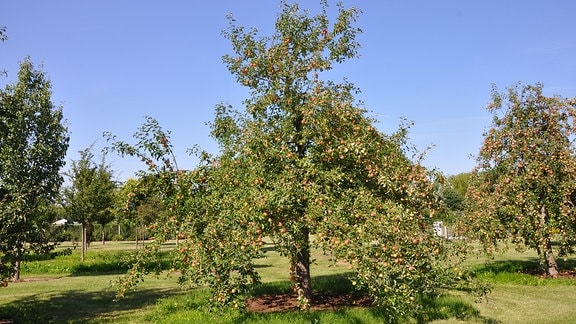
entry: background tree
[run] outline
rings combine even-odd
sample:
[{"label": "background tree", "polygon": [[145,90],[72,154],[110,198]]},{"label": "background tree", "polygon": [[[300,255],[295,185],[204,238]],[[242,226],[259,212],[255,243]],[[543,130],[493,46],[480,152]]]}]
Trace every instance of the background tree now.
[{"label": "background tree", "polygon": [[446,182],[442,185],[441,189],[442,197],[447,207],[450,211],[458,213],[464,211],[465,207],[465,199],[467,190],[471,177],[471,173],[462,173],[454,175],[448,177]]},{"label": "background tree", "polygon": [[64,159],[68,146],[68,139],[67,129],[63,123],[62,108],[54,105],[51,101],[51,85],[44,72],[35,69],[28,57],[21,63],[16,84],[6,86],[5,90],[0,92],[0,166],[0,229],[0,281],[6,283],[9,277],[14,276],[14,280],[19,280],[20,262],[30,252],[47,252],[52,246],[44,235],[46,223],[42,221],[42,216],[57,194],[62,183],[62,178],[59,172],[65,163]]},{"label": "background tree", "polygon": [[[536,250],[544,273],[555,276],[558,270],[555,254],[563,255],[573,252],[576,236],[576,221],[574,205],[576,201],[576,157],[574,152],[576,100],[544,96],[542,84],[530,85],[517,84],[502,94],[493,88],[491,104],[487,108],[493,115],[493,126],[487,133],[477,159],[478,163],[469,188],[468,197],[471,209],[467,221],[473,232],[477,234],[487,252],[491,252],[498,248],[499,243],[509,240]],[[552,243],[555,239],[558,244],[555,252]]]},{"label": "background tree", "polygon": [[[147,168],[138,172],[138,179],[132,179],[124,184],[121,197],[123,201],[125,215],[129,216],[136,224],[141,226],[154,224],[154,222],[163,223],[169,215],[177,212],[175,204],[177,199],[181,203],[183,199],[182,192],[187,190],[180,178],[184,177],[185,172],[179,169],[170,139],[170,133],[163,130],[158,121],[151,117],[146,117],[145,121],[134,135],[138,142],[134,145],[119,140],[111,133],[105,131],[104,136],[113,145],[110,149],[124,156],[133,156],[138,158],[146,164]],[[175,234],[175,229],[170,229],[167,233]]]},{"label": "background tree", "polygon": [[[147,244],[136,254],[132,268],[126,276],[118,279],[118,297],[124,296],[126,291],[144,279],[144,275],[152,272],[158,274],[164,269],[159,257],[162,243],[174,238],[181,239],[188,237],[199,238],[195,241],[202,245],[205,244],[192,228],[199,226],[201,217],[197,217],[200,210],[193,206],[205,203],[198,196],[192,199],[199,187],[190,177],[188,172],[179,169],[170,139],[170,132],[164,131],[156,119],[147,116],[145,121],[132,136],[137,140],[134,145],[118,139],[111,132],[105,132],[104,136],[111,144],[110,150],[117,152],[122,156],[129,156],[136,157],[146,164],[146,168],[137,173],[138,179],[130,179],[123,185],[117,201],[117,209],[121,209],[125,217],[138,228],[144,225],[148,225],[148,230],[153,231],[154,240],[151,244]],[[185,248],[172,251],[176,260],[181,259],[186,260]],[[180,261],[176,261],[175,267],[179,269],[185,268]]]},{"label": "background tree", "polygon": [[[438,207],[433,174],[420,165],[416,155],[414,161],[406,144],[406,128],[402,126],[395,134],[387,135],[378,132],[366,112],[353,98],[357,90],[352,84],[323,81],[319,74],[348,59],[356,57],[358,45],[355,39],[360,30],[352,26],[358,15],[356,8],[346,9],[339,5],[334,24],[329,23],[327,1],[322,1],[322,13],[311,17],[296,6],[284,3],[276,22],[276,32],[270,37],[258,37],[256,31],[246,31],[230,18],[230,26],[225,34],[231,41],[235,54],[225,56],[224,61],[238,81],[250,89],[252,95],[245,102],[246,112],[238,112],[224,105],[218,106],[211,133],[220,145],[221,155],[207,159],[195,170],[180,177],[173,196],[176,223],[159,224],[157,234],[169,232],[173,228],[182,229],[185,240],[179,250],[180,256],[176,266],[182,270],[181,282],[210,288],[215,303],[239,302],[236,298],[260,280],[252,260],[261,255],[262,238],[267,236],[273,239],[276,249],[289,259],[291,276],[302,307],[306,309],[313,297],[310,268],[310,249],[315,246],[348,263],[354,272],[353,283],[374,298],[375,303],[384,307],[392,318],[418,313],[423,298],[438,295],[439,289],[455,283],[459,274],[452,268],[458,260],[458,243],[445,241],[433,235],[432,222]],[[124,152],[142,155],[137,148],[164,148],[160,145],[128,145],[116,143]],[[140,278],[131,271],[121,287]],[[160,143],[163,137],[152,134],[146,143]],[[177,199],[182,195],[186,203],[179,205]],[[148,166],[157,164],[143,156]]]},{"label": "background tree", "polygon": [[114,209],[114,213],[116,216],[116,221],[119,227],[122,227],[122,225],[128,225],[132,228],[134,210],[134,206],[131,202],[130,197],[134,189],[137,185],[137,180],[134,178],[129,178],[123,183],[119,186],[116,196],[115,194]]},{"label": "background tree", "polygon": [[462,226],[462,216],[466,208],[466,203],[465,198],[468,185],[471,177],[471,173],[462,173],[450,176],[443,182],[438,182],[437,184],[441,199],[445,208],[443,208],[442,212],[436,215],[436,220],[443,222],[436,225],[442,230],[436,233],[446,237],[460,237],[465,230]]},{"label": "background tree", "polygon": [[162,197],[153,190],[147,186],[151,182],[141,179],[130,178],[121,187],[117,196],[115,211],[119,218],[133,227],[135,232],[136,246],[137,248],[141,239],[145,241],[148,227],[164,217],[166,210]]},{"label": "background tree", "polygon": [[106,236],[105,228],[107,224],[114,220],[115,216],[114,212],[114,205],[117,186],[116,182],[113,179],[113,173],[109,164],[105,164],[105,156],[103,156],[102,161],[98,164],[93,182],[91,185],[91,190],[94,194],[92,203],[94,210],[93,220],[100,225],[102,230],[101,237],[102,244],[105,244]]},{"label": "background tree", "polygon": [[464,172],[466,173],[461,173],[454,175],[448,177],[448,182],[450,186],[455,192],[458,196],[465,198],[470,182],[470,181],[472,174],[471,172]]},{"label": "background tree", "polygon": [[104,225],[112,220],[112,211],[114,204],[115,184],[112,178],[112,173],[103,158],[101,164],[96,164],[93,160],[94,156],[92,152],[92,146],[80,152],[80,159],[77,161],[73,161],[68,175],[71,185],[65,188],[63,192],[64,198],[64,207],[71,219],[82,223],[82,261],[84,261],[87,244],[92,240],[93,222],[98,222]]}]

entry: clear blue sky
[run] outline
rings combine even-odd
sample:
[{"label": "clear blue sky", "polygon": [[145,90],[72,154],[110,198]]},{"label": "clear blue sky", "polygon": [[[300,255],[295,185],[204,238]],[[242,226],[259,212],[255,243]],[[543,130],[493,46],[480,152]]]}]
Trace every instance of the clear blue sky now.
[{"label": "clear blue sky", "polygon": [[[8,41],[0,44],[0,70],[7,69],[10,76],[0,79],[0,86],[15,81],[19,62],[28,56],[48,74],[52,82],[54,103],[63,105],[71,136],[68,162],[79,157],[77,152],[96,142],[96,148],[106,145],[101,133],[109,130],[127,141],[147,115],[157,118],[166,130],[171,130],[180,165],[186,168],[194,168],[196,161],[186,155],[185,150],[197,144],[211,152],[217,152],[205,122],[212,120],[214,107],[219,102],[229,103],[240,109],[247,92],[235,82],[221,61],[221,56],[231,52],[228,41],[220,35],[227,26],[226,14],[232,13],[241,25],[257,27],[262,34],[271,34],[280,1],[266,0],[156,1],[126,1],[4,0],[0,5],[0,26],[7,26]],[[483,133],[490,124],[490,117],[484,110],[493,83],[503,90],[517,81],[528,83],[543,82],[546,95],[576,96],[576,1],[494,0],[473,1],[345,0],[344,5],[361,8],[363,12],[356,25],[362,28],[360,58],[335,66],[335,82],[345,77],[363,90],[357,97],[380,119],[379,128],[386,132],[394,131],[402,116],[416,123],[410,133],[410,140],[421,149],[434,144],[424,163],[450,174],[470,171],[475,163],[470,157],[478,152]],[[108,159],[120,180],[129,177],[142,166],[137,162],[109,155]],[[318,9],[317,1],[301,1],[303,8]]]}]

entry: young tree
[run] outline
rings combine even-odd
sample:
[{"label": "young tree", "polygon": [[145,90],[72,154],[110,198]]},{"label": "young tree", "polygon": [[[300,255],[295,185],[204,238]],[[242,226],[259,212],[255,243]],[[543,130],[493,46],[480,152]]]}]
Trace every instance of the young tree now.
[{"label": "young tree", "polygon": [[133,226],[135,231],[136,247],[138,247],[140,238],[146,239],[146,228],[158,221],[158,219],[163,219],[167,209],[162,199],[163,195],[158,194],[156,189],[150,186],[150,181],[145,176],[140,179],[129,178],[122,186],[118,192],[115,204],[115,211],[119,218]]},{"label": "young tree", "polygon": [[98,164],[94,180],[92,184],[93,192],[98,194],[93,196],[93,203],[94,211],[93,220],[100,225],[102,230],[101,237],[102,244],[105,244],[106,233],[105,232],[105,226],[109,223],[114,220],[115,216],[113,212],[117,185],[113,178],[113,173],[109,165],[105,163],[104,156],[100,164]]},{"label": "young tree", "polygon": [[[530,85],[516,84],[503,94],[493,88],[492,101],[487,109],[494,115],[492,128],[485,134],[484,142],[477,159],[478,163],[468,191],[468,199],[471,209],[468,219],[468,225],[478,236],[487,252],[491,252],[498,248],[499,244],[508,240],[537,250],[543,273],[553,276],[559,274],[555,253],[561,256],[572,253],[576,238],[576,221],[574,205],[576,201],[576,158],[574,149],[576,106],[576,100],[544,96],[542,84]],[[555,252],[552,244],[555,239],[558,244]]]},{"label": "young tree", "polygon": [[113,216],[112,212],[114,203],[114,198],[116,185],[112,178],[112,173],[103,158],[100,164],[96,164],[93,160],[94,156],[92,152],[92,146],[80,152],[80,160],[72,162],[71,171],[67,174],[71,182],[70,186],[65,188],[63,192],[64,200],[64,207],[70,218],[82,224],[82,262],[85,258],[86,245],[91,239],[92,223],[97,222],[104,225],[112,220]]},{"label": "young tree", "polygon": [[51,246],[43,234],[46,224],[40,221],[44,208],[50,205],[57,194],[62,183],[62,178],[59,172],[65,163],[64,159],[69,141],[67,129],[63,123],[62,108],[55,106],[51,101],[51,85],[44,72],[35,69],[28,57],[22,62],[18,75],[18,82],[14,85],[9,85],[0,93],[0,225],[0,282],[5,283],[12,275],[17,282],[20,272],[20,262],[29,252],[48,252]]},{"label": "young tree", "polygon": [[[352,282],[374,298],[375,303],[385,307],[392,318],[418,313],[423,298],[438,294],[440,288],[456,283],[460,274],[452,269],[460,251],[456,242],[448,242],[433,235],[432,222],[438,207],[433,174],[407,156],[406,128],[402,127],[394,134],[386,135],[377,131],[365,110],[359,107],[353,96],[358,90],[348,82],[339,84],[321,79],[319,74],[356,55],[358,29],[352,26],[358,15],[356,8],[346,9],[339,5],[335,23],[329,24],[327,1],[322,1],[322,13],[311,17],[296,6],[284,3],[276,22],[276,32],[270,37],[259,38],[255,31],[247,32],[230,18],[230,27],[225,34],[231,41],[235,54],[225,56],[224,61],[240,83],[251,89],[251,97],[245,101],[246,112],[237,112],[226,106],[218,106],[211,132],[222,148],[219,156],[206,158],[196,170],[185,173],[159,171],[158,179],[169,177],[171,192],[164,195],[173,215],[156,226],[155,240],[175,229],[186,239],[179,249],[180,256],[176,265],[182,272],[181,282],[210,288],[215,303],[233,303],[260,279],[252,261],[260,255],[263,237],[271,237],[278,251],[288,257],[295,290],[303,308],[308,307],[313,298],[311,276],[311,248],[315,246],[348,263],[355,274]],[[140,156],[149,166],[162,165],[167,146],[165,137],[154,131],[134,146],[116,142],[115,147],[124,153]],[[140,278],[136,268],[121,282],[121,292]],[[139,148],[150,152],[146,157]],[[143,130],[154,129],[144,124]]]},{"label": "young tree", "polygon": [[[128,178],[125,182],[121,184],[115,196],[114,207],[114,212],[119,227],[122,224],[128,224],[131,228],[134,223],[135,205],[132,201],[131,197],[135,195],[133,193],[137,187],[138,183],[138,180],[134,178]],[[136,245],[138,245],[138,235],[136,235]]]}]

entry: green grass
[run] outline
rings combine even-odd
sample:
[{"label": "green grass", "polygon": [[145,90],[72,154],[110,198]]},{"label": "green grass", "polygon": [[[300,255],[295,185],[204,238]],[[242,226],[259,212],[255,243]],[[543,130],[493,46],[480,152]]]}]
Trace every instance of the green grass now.
[{"label": "green grass", "polygon": [[[61,255],[53,259],[40,259],[24,263],[22,276],[27,281],[10,285],[0,290],[0,319],[11,319],[18,323],[142,323],[147,322],[162,323],[381,323],[385,321],[386,315],[377,309],[346,308],[335,311],[289,312],[260,314],[241,312],[234,309],[223,311],[209,312],[204,291],[181,291],[174,278],[150,276],[138,287],[138,291],[117,302],[114,301],[114,291],[110,284],[127,268],[126,258],[136,250],[133,242],[111,242],[104,245],[95,242],[88,251],[85,263],[81,264],[78,248],[69,255]],[[492,259],[471,257],[466,264],[474,269],[477,278],[491,283],[493,289],[484,301],[476,304],[473,297],[462,292],[449,292],[440,298],[423,302],[427,315],[420,322],[447,323],[557,323],[576,322],[576,279],[544,279],[524,273],[538,266],[535,253],[528,251],[523,253],[509,251]],[[287,260],[276,253],[270,244],[265,257],[256,261],[264,283],[255,289],[256,294],[290,292]],[[333,265],[328,256],[315,250],[316,261],[312,268],[315,289],[322,291],[341,292],[351,291],[352,287],[346,276],[349,267],[343,264]],[[576,265],[576,258],[571,258],[561,263],[564,268],[573,269]],[[407,322],[418,322],[414,318]]]},{"label": "green grass", "polygon": [[[368,309],[362,308],[344,308],[334,311],[285,312],[273,313],[249,313],[231,309],[213,312],[209,312],[205,301],[207,296],[201,292],[195,291],[189,294],[177,295],[161,300],[157,305],[152,320],[157,323],[381,323],[386,322],[386,314],[377,308]],[[423,322],[430,322],[435,320],[452,318],[460,320],[481,318],[480,312],[469,303],[456,296],[445,296],[424,302],[428,314],[419,320]],[[320,291],[337,292],[350,292],[353,286],[345,276],[339,275],[329,275],[314,278],[315,288]],[[290,291],[290,283],[286,281],[265,283],[256,290],[256,294],[282,293]],[[416,319],[405,319],[409,322],[416,322]]]},{"label": "green grass", "polygon": [[[11,319],[18,323],[33,323],[52,322],[56,323],[109,322],[142,323],[153,312],[156,301],[167,296],[182,293],[173,279],[150,277],[138,287],[138,293],[131,294],[121,302],[114,302],[115,292],[111,283],[129,268],[129,256],[136,251],[134,243],[122,242],[110,242],[105,245],[93,244],[87,252],[85,262],[80,262],[80,251],[74,249],[71,254],[61,255],[56,258],[25,262],[22,266],[22,276],[24,282],[11,284],[7,287],[0,290],[0,319]],[[69,248],[65,245],[61,249]]]},{"label": "green grass", "polygon": [[363,309],[343,309],[336,311],[314,312],[299,312],[269,313],[261,314],[241,312],[236,310],[228,310],[224,312],[208,312],[201,301],[202,296],[195,294],[183,297],[181,296],[164,299],[158,304],[155,314],[151,319],[157,323],[270,323],[378,323],[382,322],[382,318],[379,314]]},{"label": "green grass", "polygon": [[80,251],[75,251],[68,255],[60,256],[56,258],[40,261],[24,262],[22,268],[22,275],[49,274],[71,274],[94,273],[110,272],[121,273],[129,269],[128,258],[131,252],[123,251],[109,251],[105,253],[90,252],[86,255],[86,259],[84,263],[80,263]]},{"label": "green grass", "polygon": [[[499,284],[494,287],[493,292],[489,295],[486,301],[473,305],[481,314],[487,318],[504,323],[572,323],[576,322],[576,311],[574,308],[576,301],[576,288],[572,285],[549,284],[540,286],[512,284]],[[468,300],[472,302],[468,296],[462,296],[462,300]]]},{"label": "green grass", "polygon": [[24,282],[10,285],[0,292],[0,319],[5,318],[13,319],[17,323],[72,323],[89,322],[93,323],[102,322],[144,322],[153,310],[158,299],[180,293],[173,283],[162,279],[150,278],[139,289],[139,294],[132,294],[121,302],[114,302],[114,292],[110,287],[110,282],[115,279],[118,275],[98,275],[96,276],[82,276],[45,278],[41,281]]}]

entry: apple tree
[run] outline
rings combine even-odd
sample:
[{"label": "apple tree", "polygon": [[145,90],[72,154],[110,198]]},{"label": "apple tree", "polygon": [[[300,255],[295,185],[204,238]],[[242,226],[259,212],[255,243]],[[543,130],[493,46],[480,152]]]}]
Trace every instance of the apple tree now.
[{"label": "apple tree", "polygon": [[[437,174],[421,166],[421,155],[406,142],[407,127],[402,124],[394,134],[383,134],[376,129],[375,122],[353,96],[359,91],[350,83],[326,81],[321,77],[322,73],[357,55],[359,29],[353,26],[359,14],[356,8],[345,9],[340,3],[333,23],[329,22],[327,1],[322,1],[322,11],[314,16],[284,2],[272,36],[262,37],[254,30],[247,31],[230,18],[230,26],[224,35],[231,41],[234,54],[224,56],[223,60],[237,80],[251,91],[242,111],[226,105],[217,105],[211,134],[221,147],[218,156],[202,154],[198,168],[184,172],[173,167],[169,142],[155,121],[149,119],[135,135],[139,142],[131,146],[108,135],[118,153],[140,157],[147,165],[147,179],[155,179],[164,202],[171,213],[155,224],[155,242],[159,243],[175,235],[182,240],[176,252],[174,267],[179,270],[181,283],[194,287],[206,287],[211,293],[212,303],[239,305],[260,278],[253,261],[263,255],[263,238],[271,238],[277,251],[288,258],[291,267],[287,269],[302,308],[307,308],[314,299],[311,270],[311,250],[317,248],[348,265],[352,273],[350,280],[360,290],[367,294],[393,318],[418,314],[425,299],[439,294],[442,289],[462,283],[465,275],[456,267],[463,256],[462,242],[446,241],[434,235],[432,224],[441,207],[435,184]],[[150,271],[143,255],[129,273],[118,282],[120,296]]]},{"label": "apple tree", "polygon": [[406,141],[407,128],[403,126],[394,134],[386,135],[378,131],[368,113],[353,97],[359,91],[349,82],[324,81],[323,72],[333,69],[336,65],[357,56],[359,28],[353,26],[360,12],[354,8],[345,9],[340,3],[333,23],[329,22],[327,1],[322,1],[322,13],[312,16],[299,10],[298,6],[285,4],[277,19],[274,34],[268,37],[260,37],[255,30],[248,31],[231,20],[230,27],[225,34],[231,42],[234,54],[224,56],[224,61],[239,83],[248,87],[251,96],[244,103],[245,111],[236,111],[224,105],[218,106],[212,134],[222,147],[210,186],[218,195],[217,220],[227,219],[240,224],[230,224],[230,229],[248,225],[245,236],[253,235],[252,242],[260,242],[262,235],[271,237],[278,251],[288,257],[294,287],[303,308],[314,299],[311,278],[311,248],[319,247],[339,260],[347,262],[353,272],[353,283],[373,297],[375,304],[385,307],[391,314],[404,315],[419,311],[419,302],[427,296],[437,294],[438,288],[455,282],[457,276],[450,270],[450,258],[459,259],[457,243],[449,243],[435,237],[432,231],[432,221],[440,206],[434,188],[435,174],[422,167]]},{"label": "apple tree", "polygon": [[576,157],[574,148],[576,107],[576,100],[544,96],[542,84],[528,85],[516,84],[502,93],[493,88],[491,104],[486,109],[493,114],[493,126],[484,136],[484,141],[477,158],[478,165],[474,172],[467,194],[470,207],[467,220],[468,225],[481,241],[486,252],[493,252],[508,241],[537,250],[543,273],[552,276],[559,274],[556,257],[572,253],[576,240],[576,216],[574,206],[576,202]]},{"label": "apple tree", "polygon": [[[121,188],[115,203],[115,209],[122,218],[137,227],[137,239],[139,229],[147,230],[154,235],[154,241],[145,245],[135,254],[132,268],[126,276],[119,278],[117,296],[121,297],[148,274],[153,273],[159,274],[164,269],[160,257],[161,244],[173,238],[178,240],[191,237],[202,246],[203,237],[199,234],[207,217],[198,206],[206,204],[201,197],[205,187],[194,179],[193,175],[199,174],[200,168],[194,172],[179,169],[170,138],[170,132],[163,130],[158,121],[148,116],[133,136],[137,143],[129,143],[118,138],[110,132],[105,132],[104,136],[111,145],[108,149],[117,153],[124,157],[136,157],[147,166],[136,174],[137,178],[128,179]],[[185,254],[186,246],[173,251],[175,260],[174,269],[178,269],[183,273],[187,266],[183,264],[187,261]]]},{"label": "apple tree", "polygon": [[16,84],[6,86],[6,90],[0,90],[0,282],[6,283],[12,275],[15,280],[19,279],[21,261],[31,252],[43,253],[48,252],[53,245],[49,243],[45,228],[51,223],[42,221],[42,216],[52,203],[57,195],[63,180],[59,172],[65,163],[64,159],[68,146],[69,139],[67,129],[63,121],[62,108],[53,104],[51,100],[51,84],[44,72],[35,69],[28,57],[21,63]]}]

